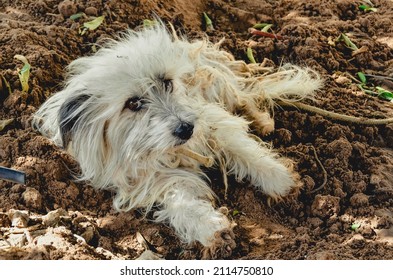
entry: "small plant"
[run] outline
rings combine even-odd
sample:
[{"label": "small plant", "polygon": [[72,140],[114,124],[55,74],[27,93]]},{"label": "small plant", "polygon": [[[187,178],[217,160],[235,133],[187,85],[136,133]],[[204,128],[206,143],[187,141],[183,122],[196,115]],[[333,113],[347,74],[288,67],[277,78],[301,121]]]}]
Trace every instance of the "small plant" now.
[{"label": "small plant", "polygon": [[350,228],[352,231],[356,231],[360,228],[361,224],[357,223],[353,223]]},{"label": "small plant", "polygon": [[368,51],[368,48],[365,46],[360,47],[362,48],[358,48],[350,39],[346,34],[342,33],[337,38],[335,41],[338,42],[344,42],[345,46],[350,49],[352,50],[352,56],[354,56],[360,53]]},{"label": "small plant", "polygon": [[30,75],[30,69],[31,67],[26,58],[22,55],[15,55],[14,58],[19,60],[23,62],[24,63],[24,67],[23,65],[22,69],[17,68],[19,79],[22,87],[22,91],[24,92],[28,92],[29,88],[29,84],[28,83]]},{"label": "small plant", "polygon": [[345,42],[343,43],[347,46],[346,47],[354,51],[358,50],[359,49],[349,38],[346,34],[343,33],[342,32],[336,40],[338,42]]},{"label": "small plant", "polygon": [[70,19],[75,21],[76,20],[83,17],[86,17],[86,14],[82,12],[80,13],[74,14],[70,16]]},{"label": "small plant", "polygon": [[360,81],[358,85],[359,88],[365,93],[377,96],[382,99],[389,101],[393,101],[393,93],[381,87],[372,85],[373,84],[368,83],[366,76],[363,72],[358,72],[357,75]]},{"label": "small plant", "polygon": [[263,32],[268,32],[270,28],[274,25],[273,24],[263,23],[259,23],[255,24],[252,28],[259,29]]},{"label": "small plant", "polygon": [[203,12],[203,16],[205,21],[206,29],[206,31],[210,31],[214,30],[214,27],[212,21],[205,12]]},{"label": "small plant", "polygon": [[366,4],[363,4],[359,6],[359,9],[365,12],[369,12],[369,11],[373,12],[377,12],[377,8],[372,7]]},{"label": "small plant", "polygon": [[257,63],[253,55],[252,49],[253,48],[249,47],[247,49],[247,56],[251,64],[252,63]]}]

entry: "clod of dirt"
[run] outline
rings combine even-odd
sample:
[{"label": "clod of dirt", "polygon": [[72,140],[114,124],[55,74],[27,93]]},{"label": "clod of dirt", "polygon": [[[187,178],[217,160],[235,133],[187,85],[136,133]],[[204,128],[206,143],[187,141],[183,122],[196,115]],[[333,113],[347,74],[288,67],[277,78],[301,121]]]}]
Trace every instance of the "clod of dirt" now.
[{"label": "clod of dirt", "polygon": [[67,18],[76,13],[77,13],[77,8],[76,4],[73,1],[67,0],[64,1],[58,4],[58,10],[63,16]]},{"label": "clod of dirt", "polygon": [[359,207],[368,205],[369,204],[369,200],[368,196],[362,193],[355,193],[350,199],[350,204],[355,207]]},{"label": "clod of dirt", "polygon": [[97,231],[96,230],[94,225],[90,222],[81,222],[83,223],[79,223],[78,227],[79,229],[82,233],[80,234],[85,240],[88,244],[92,241],[95,236]]},{"label": "clod of dirt", "polygon": [[341,138],[333,141],[327,145],[326,150],[327,153],[333,156],[339,160],[344,162],[347,163],[350,156],[351,156],[352,152],[352,146],[350,142],[346,139],[345,138]]},{"label": "clod of dirt", "polygon": [[38,210],[42,208],[42,198],[41,194],[37,190],[33,188],[27,187],[25,191],[23,192],[22,197],[27,207],[32,208]]},{"label": "clod of dirt", "polygon": [[329,218],[333,216],[337,216],[339,212],[340,208],[339,201],[340,203],[340,198],[329,195],[317,195],[315,198],[313,203],[311,207],[311,214],[320,218],[324,219]]}]

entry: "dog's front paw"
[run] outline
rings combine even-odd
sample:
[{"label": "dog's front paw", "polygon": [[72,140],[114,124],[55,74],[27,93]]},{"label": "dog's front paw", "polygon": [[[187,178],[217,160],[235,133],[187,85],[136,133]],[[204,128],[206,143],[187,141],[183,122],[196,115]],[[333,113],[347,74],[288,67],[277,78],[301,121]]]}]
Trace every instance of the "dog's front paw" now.
[{"label": "dog's front paw", "polygon": [[202,254],[202,259],[222,259],[231,256],[233,250],[236,246],[236,244],[234,240],[235,236],[232,230],[233,229],[224,229],[219,231],[215,232],[213,242],[212,240],[211,245],[204,248]]},{"label": "dog's front paw", "polygon": [[300,193],[300,191],[303,185],[300,179],[300,175],[294,171],[294,163],[288,159],[282,158],[279,165],[275,169],[270,172],[270,179],[264,186],[263,190],[269,197],[269,201],[273,201],[277,202],[282,200],[286,197],[297,197]]}]

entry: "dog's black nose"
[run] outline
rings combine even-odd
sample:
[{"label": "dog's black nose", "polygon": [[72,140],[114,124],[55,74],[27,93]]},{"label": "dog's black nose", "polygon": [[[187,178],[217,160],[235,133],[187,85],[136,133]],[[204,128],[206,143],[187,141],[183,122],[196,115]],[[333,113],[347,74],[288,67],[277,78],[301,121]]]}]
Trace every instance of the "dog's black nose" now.
[{"label": "dog's black nose", "polygon": [[193,133],[194,126],[191,124],[186,122],[182,122],[174,131],[173,134],[179,138],[183,140],[187,140],[190,139]]}]

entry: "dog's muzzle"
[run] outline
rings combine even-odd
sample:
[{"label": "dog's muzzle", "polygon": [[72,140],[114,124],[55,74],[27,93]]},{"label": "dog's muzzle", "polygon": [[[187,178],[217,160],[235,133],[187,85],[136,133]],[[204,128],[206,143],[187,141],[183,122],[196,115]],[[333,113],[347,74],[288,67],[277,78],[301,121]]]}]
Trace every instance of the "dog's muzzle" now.
[{"label": "dog's muzzle", "polygon": [[173,131],[173,135],[181,139],[182,140],[186,140],[190,139],[193,133],[194,125],[186,122],[181,122],[179,126]]}]

